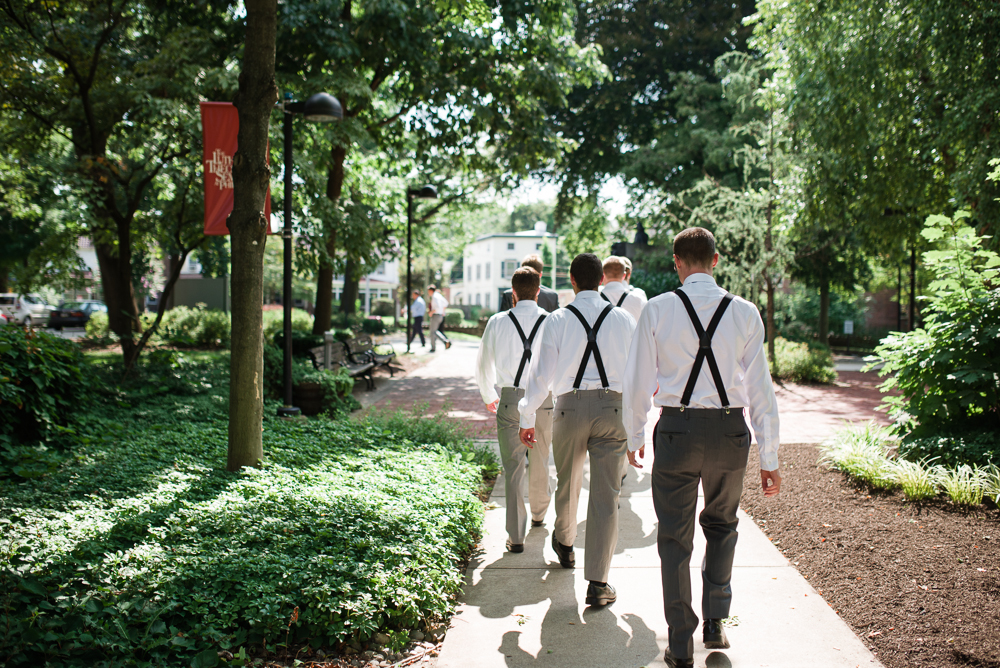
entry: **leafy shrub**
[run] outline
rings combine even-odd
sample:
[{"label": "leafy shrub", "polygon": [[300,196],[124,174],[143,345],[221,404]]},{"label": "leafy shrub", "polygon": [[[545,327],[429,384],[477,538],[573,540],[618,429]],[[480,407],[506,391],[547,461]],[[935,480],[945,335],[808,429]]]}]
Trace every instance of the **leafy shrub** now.
[{"label": "leafy shrub", "polygon": [[370,334],[382,335],[388,332],[380,316],[372,316],[363,320],[361,324],[361,331]]},{"label": "leafy shrub", "polygon": [[453,308],[449,308],[445,310],[444,323],[445,325],[453,327],[458,327],[462,326],[464,319],[464,314],[461,309]]},{"label": "leafy shrub", "polygon": [[655,271],[636,267],[633,271],[630,281],[632,286],[642,289],[649,299],[682,286],[677,274],[673,271]]},{"label": "leafy shrub", "polygon": [[922,234],[929,241],[938,243],[940,249],[923,253],[924,264],[935,278],[928,287],[931,295],[924,309],[925,327],[906,333],[893,333],[875,351],[875,360],[885,362],[879,374],[888,377],[882,385],[883,391],[897,389],[901,395],[883,399],[904,431],[914,438],[974,430],[1000,432],[1000,387],[996,380],[1000,372],[1000,288],[994,288],[1000,266],[1000,256],[981,247],[982,241],[974,229],[963,222],[969,212],[958,211],[953,219],[938,215],[927,218]]},{"label": "leafy shrub", "polygon": [[297,369],[299,373],[293,376],[295,383],[317,383],[323,388],[323,412],[333,417],[348,413],[361,407],[360,403],[352,395],[354,380],[344,368],[333,371],[310,369],[306,370],[305,365],[300,365]]},{"label": "leafy shrub", "polygon": [[805,382],[832,383],[837,377],[831,352],[828,348],[814,344],[792,342],[778,336],[775,340],[775,354],[777,358],[778,378],[794,382]]},{"label": "leafy shrub", "polygon": [[159,336],[164,342],[177,347],[228,347],[231,328],[229,315],[217,309],[193,308],[182,306],[177,306],[165,312],[159,327]]},{"label": "leafy shrub", "polygon": [[[263,312],[263,333],[265,341],[273,341],[275,336],[283,332],[283,309],[270,309]],[[313,327],[313,318],[306,310],[292,308],[292,325],[293,333],[296,332],[303,334],[311,334]]]},{"label": "leafy shrub", "polygon": [[103,312],[94,312],[90,317],[85,325],[85,337],[90,340],[97,342],[101,342],[110,341],[114,338],[109,326],[109,320],[107,314]]},{"label": "leafy shrub", "polygon": [[934,436],[920,438],[904,439],[899,447],[900,457],[910,460],[934,459],[940,464],[953,468],[963,464],[978,466],[987,466],[992,463],[1000,463],[1000,432],[974,433],[964,435]]},{"label": "leafy shrub", "polygon": [[994,465],[984,469],[984,495],[990,498],[996,506],[1000,506],[1000,467]]},{"label": "leafy shrub", "polygon": [[394,304],[392,301],[384,300],[375,300],[372,305],[371,312],[372,315],[376,315],[382,317],[391,317],[395,315],[394,310]]},{"label": "leafy shrub", "polygon": [[[324,337],[322,334],[318,335],[293,329],[292,336],[292,347],[293,355],[301,357],[308,357],[310,350],[324,344]],[[279,331],[273,338],[273,345],[279,350],[284,351],[284,333]]]},{"label": "leafy shrub", "polygon": [[85,404],[89,389],[83,355],[78,345],[43,331],[33,331],[15,327],[0,328],[0,445],[39,440],[52,442],[59,436],[66,433],[71,414]]}]

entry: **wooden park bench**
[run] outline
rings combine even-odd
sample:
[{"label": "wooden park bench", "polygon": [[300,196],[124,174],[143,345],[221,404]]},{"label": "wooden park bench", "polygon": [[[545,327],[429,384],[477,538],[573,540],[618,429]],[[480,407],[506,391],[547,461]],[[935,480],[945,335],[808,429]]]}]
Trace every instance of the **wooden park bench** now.
[{"label": "wooden park bench", "polygon": [[374,389],[373,371],[375,367],[374,361],[354,362],[348,358],[346,347],[332,337],[332,333],[327,332],[325,338],[324,345],[311,349],[310,354],[313,360],[314,366],[318,369],[333,371],[339,368],[344,368],[352,378],[363,377],[369,390]]},{"label": "wooden park bench", "polygon": [[345,345],[348,351],[351,362],[356,363],[370,362],[374,364],[376,369],[380,367],[388,368],[390,376],[394,376],[394,370],[402,368],[391,366],[396,357],[395,352],[383,353],[376,352],[374,343],[370,335],[366,334],[358,334],[355,338],[350,340]]}]

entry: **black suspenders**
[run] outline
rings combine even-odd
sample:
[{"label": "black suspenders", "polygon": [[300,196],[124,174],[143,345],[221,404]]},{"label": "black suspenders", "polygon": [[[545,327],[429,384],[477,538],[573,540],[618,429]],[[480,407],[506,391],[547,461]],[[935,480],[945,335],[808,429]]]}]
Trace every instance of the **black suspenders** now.
[{"label": "black suspenders", "polygon": [[521,339],[524,348],[523,349],[522,357],[514,381],[514,388],[518,387],[525,367],[527,363],[531,358],[531,347],[536,334],[542,322],[546,316],[545,314],[539,316],[534,325],[529,336],[525,337],[523,330],[512,311],[507,312],[514,325]]},{"label": "black suspenders", "polygon": [[573,387],[574,392],[578,390],[581,384],[587,364],[592,352],[603,387],[607,391],[610,387],[596,340],[596,336],[607,315],[615,308],[609,303],[600,314],[592,328],[581,313],[571,304],[564,307],[573,313],[580,321],[584,328],[587,335],[587,343]]},{"label": "black suspenders", "polygon": [[712,338],[726,310],[733,299],[733,295],[726,293],[713,316],[707,330],[703,328],[699,318],[688,296],[681,289],[677,289],[673,292],[679,297],[686,309],[698,336],[700,344],[691,373],[688,380],[681,399],[682,411],[688,406],[703,362],[707,362],[723,406],[728,414],[730,406],[729,401],[711,345]]},{"label": "black suspenders", "polygon": [[[625,299],[631,292],[632,288],[631,287],[623,293],[615,306],[617,307],[621,307]],[[611,301],[604,292],[601,292],[600,295],[606,302],[611,303]]]}]

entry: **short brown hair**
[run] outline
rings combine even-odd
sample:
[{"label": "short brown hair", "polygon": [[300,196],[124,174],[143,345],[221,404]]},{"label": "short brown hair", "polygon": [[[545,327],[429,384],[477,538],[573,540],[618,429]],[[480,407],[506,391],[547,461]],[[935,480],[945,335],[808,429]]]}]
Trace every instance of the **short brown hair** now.
[{"label": "short brown hair", "polygon": [[435,285],[432,284],[427,287],[428,291],[436,291],[436,289]]},{"label": "short brown hair", "polygon": [[583,253],[576,256],[572,262],[570,270],[571,277],[575,280],[576,285],[579,290],[597,290],[603,277],[603,267],[601,262],[595,254],[589,253]]},{"label": "short brown hair", "polygon": [[518,301],[529,300],[535,300],[537,296],[540,284],[540,274],[531,267],[521,267],[514,271],[511,280],[512,291],[517,297]]},{"label": "short brown hair", "polygon": [[603,274],[609,278],[624,277],[626,271],[626,267],[622,257],[612,255],[605,259],[603,263]]},{"label": "short brown hair", "polygon": [[542,259],[536,254],[530,254],[523,259],[521,263],[521,267],[528,267],[534,269],[540,276],[543,272],[544,266]]},{"label": "short brown hair", "polygon": [[716,251],[716,246],[714,236],[709,230],[699,227],[692,227],[682,231],[675,236],[673,244],[673,254],[687,264],[705,268],[711,267]]}]

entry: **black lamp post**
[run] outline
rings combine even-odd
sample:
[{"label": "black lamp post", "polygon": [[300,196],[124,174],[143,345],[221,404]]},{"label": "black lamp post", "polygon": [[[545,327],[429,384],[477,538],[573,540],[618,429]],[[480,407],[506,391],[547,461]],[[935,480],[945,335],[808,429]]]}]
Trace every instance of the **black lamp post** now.
[{"label": "black lamp post", "polygon": [[432,185],[426,185],[421,188],[407,188],[407,259],[406,264],[407,286],[406,298],[407,310],[407,353],[410,353],[410,345],[413,335],[411,328],[412,287],[411,282],[411,256],[412,234],[413,202],[414,198],[427,199],[437,199],[437,190]]},{"label": "black lamp post", "polygon": [[326,93],[318,93],[310,97],[304,102],[293,101],[291,93],[286,93],[284,102],[280,106],[283,112],[284,166],[284,225],[282,234],[284,247],[283,268],[283,294],[284,372],[283,379],[284,389],[283,406],[278,409],[277,414],[281,417],[292,417],[300,415],[300,408],[293,406],[292,359],[292,333],[291,320],[292,298],[292,179],[293,157],[293,115],[300,112],[308,122],[331,122],[343,119],[343,111],[341,105],[337,99]]}]

